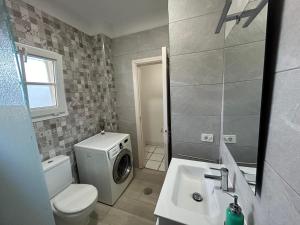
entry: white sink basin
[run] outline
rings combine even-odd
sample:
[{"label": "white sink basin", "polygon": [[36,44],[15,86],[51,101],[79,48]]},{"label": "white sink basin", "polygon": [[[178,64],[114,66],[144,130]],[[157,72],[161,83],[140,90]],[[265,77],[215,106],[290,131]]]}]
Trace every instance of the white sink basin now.
[{"label": "white sink basin", "polygon": [[[229,204],[229,203],[233,201],[231,197],[217,188],[221,185],[219,180],[204,179],[204,174],[212,174],[219,175],[219,171],[215,171],[208,168],[213,167],[220,169],[221,165],[173,158],[169,167],[166,177],[154,214],[159,217],[184,224],[193,225],[218,225],[223,224],[225,217],[225,210]],[[195,192],[199,192],[204,199],[200,202],[195,201],[192,196]]]},{"label": "white sink basin", "polygon": [[[190,166],[184,165],[179,165],[177,168],[177,177],[174,183],[174,188],[172,192],[172,201],[175,206],[191,211],[195,212],[202,215],[209,215],[211,216],[219,214],[219,206],[216,197],[214,193],[214,187],[215,187],[214,183],[209,181],[206,179],[202,179],[207,171],[201,167]],[[203,198],[202,202],[198,202],[193,199],[193,193],[199,192]],[[206,197],[210,195],[212,197]]]}]

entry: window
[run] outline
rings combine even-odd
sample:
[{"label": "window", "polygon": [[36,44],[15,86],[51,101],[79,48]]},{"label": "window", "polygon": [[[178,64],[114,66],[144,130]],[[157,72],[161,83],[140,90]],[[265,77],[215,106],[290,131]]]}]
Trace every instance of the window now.
[{"label": "window", "polygon": [[38,121],[58,117],[68,115],[66,104],[64,89],[62,66],[62,56],[57,53],[17,43],[19,50],[20,60],[24,76],[24,80],[27,92],[27,95],[33,121]]}]

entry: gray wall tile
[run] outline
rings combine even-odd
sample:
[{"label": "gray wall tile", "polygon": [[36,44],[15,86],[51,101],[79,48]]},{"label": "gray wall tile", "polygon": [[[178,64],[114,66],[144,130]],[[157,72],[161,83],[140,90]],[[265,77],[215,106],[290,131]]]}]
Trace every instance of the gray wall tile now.
[{"label": "gray wall tile", "polygon": [[121,74],[114,73],[114,77],[115,89],[118,90],[133,90],[133,84],[132,77],[130,76],[128,77],[129,74],[123,73],[119,73]]},{"label": "gray wall tile", "polygon": [[162,26],[164,27],[154,28],[156,29],[147,30],[143,32],[139,33],[138,40],[138,48],[139,52],[149,51],[157,49],[161,49],[162,46],[168,47],[169,43],[169,37],[168,30],[168,26]]},{"label": "gray wall tile", "polygon": [[299,14],[300,6],[300,2],[296,0],[287,0],[284,5],[282,18],[283,18],[281,26],[281,31],[279,47],[278,52],[277,67],[277,71],[280,71],[298,67],[300,66],[300,37],[299,39],[300,31],[299,29],[300,25],[300,20],[297,19]]},{"label": "gray wall tile", "polygon": [[280,177],[273,168],[275,168],[266,163],[265,162],[264,171],[263,177],[267,179],[263,182],[261,198],[259,202],[261,207],[267,212],[263,215],[267,217],[268,225],[296,224],[298,224],[300,220],[300,197],[289,185],[285,180]]},{"label": "gray wall tile", "polygon": [[[152,50],[144,51],[139,52],[135,54],[134,59],[139,59],[146,58],[150,57],[161,56],[162,52],[162,48],[161,47],[168,47],[164,45],[164,44],[163,42],[160,48]],[[168,30],[165,31],[168,32]]]},{"label": "gray wall tile", "polygon": [[236,145],[243,146],[257,146],[258,144],[259,122],[260,117],[258,113],[257,115],[251,116],[241,116],[237,115],[233,116],[228,116],[224,115],[223,120],[223,131],[224,135],[233,134],[237,135],[237,144],[230,144],[230,151],[232,146]]},{"label": "gray wall tile", "polygon": [[224,28],[219,34],[215,34],[216,25],[218,22],[221,13],[215,13],[186,20],[170,23],[169,25],[170,47],[170,52],[171,56],[175,55],[198,52],[208,50],[218,49],[223,48],[224,44]]},{"label": "gray wall tile", "polygon": [[116,106],[121,107],[134,107],[134,93],[130,90],[121,89],[116,91],[116,96],[117,102]]},{"label": "gray wall tile", "polygon": [[230,147],[230,152],[234,158],[237,163],[239,163],[239,165],[250,166],[250,167],[252,166],[256,167],[257,159],[257,153],[258,147],[256,146],[241,146],[234,144],[230,144],[229,149]]},{"label": "gray wall tile", "polygon": [[[219,145],[211,143],[199,143],[181,142],[177,142],[179,143],[174,142],[172,145],[172,156],[178,158],[183,158],[195,160],[206,160],[212,160],[216,162],[218,161],[219,157]],[[181,155],[184,155],[192,157],[194,158],[192,158],[186,157]]]},{"label": "gray wall tile", "polygon": [[170,85],[173,86],[194,85],[201,84],[211,84],[222,83],[223,65],[223,50],[217,50],[211,51],[198,53],[173,56],[170,59]]},{"label": "gray wall tile", "polygon": [[224,115],[259,115],[260,111],[261,103],[261,96],[262,80],[254,80],[250,81],[245,81],[233,83],[224,83]]},{"label": "gray wall tile", "polygon": [[137,33],[135,34],[133,34],[113,39],[112,51],[114,56],[117,56],[126,54],[135,53],[138,51],[137,47],[137,43],[139,38],[139,34]]},{"label": "gray wall tile", "polygon": [[265,40],[260,42],[256,42],[248,44],[240,45],[228,48],[225,48],[225,76],[224,78],[225,82],[233,82],[238,81],[258,79],[262,79],[264,64],[264,54]]},{"label": "gray wall tile", "polygon": [[270,125],[270,129],[267,148],[266,160],[283,179],[300,195],[300,179],[295,177],[299,170],[300,150],[299,152],[300,138],[299,140],[300,132],[299,106],[300,98],[300,70],[293,70],[279,73],[276,76],[274,92],[274,97]]},{"label": "gray wall tile", "polygon": [[[169,25],[170,47],[170,67],[172,128],[172,139],[173,155],[184,154],[204,159],[217,159],[219,140],[220,121],[222,97],[223,66],[224,27],[219,35],[214,33],[223,8],[224,1],[214,0],[210,1],[204,0],[169,0]],[[207,143],[201,143],[201,133],[213,133],[215,136],[215,142],[211,144]]]},{"label": "gray wall tile", "polygon": [[169,26],[164,26],[160,27],[132,34],[116,38],[113,39],[112,48],[113,56],[117,56],[129,54],[134,54],[140,52],[145,52],[157,49],[161,49],[161,47],[166,46],[167,48],[169,40],[168,27]]},{"label": "gray wall tile", "polygon": [[290,120],[290,118],[293,118],[293,122],[297,122],[297,113],[298,105],[300,101],[299,87],[300,69],[296,69],[294,70],[281,72],[276,74],[275,81],[274,89],[273,93],[274,103],[272,106],[272,113],[276,113],[277,116],[286,117],[286,121]]},{"label": "gray wall tile", "polygon": [[169,0],[169,5],[168,9],[169,13],[169,22],[173,22],[179,20],[190,18],[207,14],[219,11],[222,11],[224,6],[225,2],[221,0]]},{"label": "gray wall tile", "polygon": [[117,74],[129,74],[132,70],[132,60],[135,59],[135,53],[133,53],[131,54],[121,55],[117,56],[113,56],[112,60],[113,62],[114,73]]},{"label": "gray wall tile", "polygon": [[127,106],[123,106],[121,107],[117,106],[116,109],[118,113],[118,119],[122,121],[127,121],[133,123],[135,123],[136,120],[135,115],[135,108],[133,107]]},{"label": "gray wall tile", "polygon": [[215,85],[211,85],[189,86],[175,87],[171,87],[171,107],[173,115],[180,114],[199,116],[200,115],[204,116],[205,115],[212,115],[219,116],[221,111],[222,91],[222,84],[217,84]]},{"label": "gray wall tile", "polygon": [[119,121],[118,125],[120,130],[122,130],[122,132],[131,134],[132,135],[131,139],[135,139],[136,141],[136,124],[134,120],[134,122],[126,120],[119,120],[118,123]]},{"label": "gray wall tile", "polygon": [[201,140],[201,133],[210,133],[214,134],[214,142],[215,144],[219,144],[219,140],[220,138],[219,134],[220,128],[220,116],[193,116],[181,114],[177,114],[172,116],[172,140],[175,142],[185,142],[202,143]]}]

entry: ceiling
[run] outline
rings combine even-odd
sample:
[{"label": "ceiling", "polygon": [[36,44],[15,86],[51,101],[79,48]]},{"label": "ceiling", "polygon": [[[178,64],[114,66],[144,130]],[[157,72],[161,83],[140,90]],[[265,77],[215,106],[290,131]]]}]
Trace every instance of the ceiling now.
[{"label": "ceiling", "polygon": [[168,0],[24,0],[24,1],[73,26],[91,35],[103,33],[112,38],[164,25],[168,24]]}]

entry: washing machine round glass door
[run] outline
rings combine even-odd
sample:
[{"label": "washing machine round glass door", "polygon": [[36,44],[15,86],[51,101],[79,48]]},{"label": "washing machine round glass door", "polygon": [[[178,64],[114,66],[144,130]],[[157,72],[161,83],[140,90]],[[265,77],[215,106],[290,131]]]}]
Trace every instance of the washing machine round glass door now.
[{"label": "washing machine round glass door", "polygon": [[115,183],[119,184],[124,182],[129,175],[132,169],[132,156],[131,152],[127,149],[122,149],[116,158],[114,163],[113,170],[113,178],[115,182]]}]

